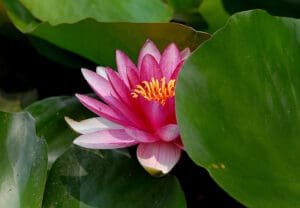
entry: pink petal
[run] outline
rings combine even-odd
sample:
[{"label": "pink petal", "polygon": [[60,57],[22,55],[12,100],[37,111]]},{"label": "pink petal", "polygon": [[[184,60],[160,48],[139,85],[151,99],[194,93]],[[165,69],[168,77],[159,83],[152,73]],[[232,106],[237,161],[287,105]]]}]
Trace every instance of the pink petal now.
[{"label": "pink petal", "polygon": [[132,146],[138,143],[137,141],[133,139],[128,135],[127,135],[123,129],[121,129],[116,130],[104,130],[93,133],[82,135],[76,138],[73,142],[75,144],[86,148],[97,149],[109,149],[122,148]]},{"label": "pink petal", "polygon": [[82,73],[84,77],[87,81],[88,83],[98,96],[105,100],[106,97],[111,96],[115,96],[115,94],[108,80],[107,80],[101,76],[94,72],[90,70],[84,69],[82,69]]},{"label": "pink petal", "polygon": [[166,125],[158,129],[156,133],[157,133],[157,134],[160,138],[161,139],[164,141],[169,142],[174,140],[179,137],[179,129],[177,125],[178,124],[169,124],[167,125]]},{"label": "pink petal", "polygon": [[126,103],[130,106],[131,104],[131,97],[130,92],[128,88],[123,81],[117,74],[117,73],[110,68],[107,67],[106,70],[107,75],[113,90],[115,95],[118,95],[115,97],[117,97],[121,100]]},{"label": "pink petal", "polygon": [[175,109],[175,97],[171,97],[173,98],[169,98],[166,102],[165,107],[167,110],[166,109],[167,113],[166,111],[167,116],[166,123],[177,123]]},{"label": "pink petal", "polygon": [[[129,109],[131,105],[130,99],[132,99],[129,90],[118,76],[118,74],[108,67],[107,66],[105,70],[109,80],[109,81],[92,71],[83,69],[83,73],[85,77],[93,89],[99,88],[97,89],[100,91],[95,91],[97,95],[103,99],[110,107],[114,109],[118,109],[126,103],[127,105],[126,109]],[[91,111],[95,112],[94,110],[90,109]],[[99,102],[98,100],[98,104],[101,105]],[[101,87],[97,86],[100,85]],[[114,111],[117,112],[119,111]]]},{"label": "pink petal", "polygon": [[170,78],[176,68],[178,64],[182,61],[180,52],[177,47],[174,43],[171,43],[171,44],[167,46],[162,55],[160,62],[160,68],[162,69],[163,75],[164,76],[165,76],[167,81],[169,81]]},{"label": "pink petal", "polygon": [[138,61],[138,69],[140,69],[142,64],[142,61],[145,55],[148,54],[152,55],[159,64],[160,58],[161,60],[161,55],[159,50],[158,50],[156,46],[152,41],[148,39],[143,46],[139,54]]},{"label": "pink petal", "polygon": [[153,141],[158,141],[159,139],[158,137],[154,136],[154,135],[144,131],[138,129],[130,128],[125,128],[125,132],[129,135],[136,140],[140,142],[146,143],[155,142]]},{"label": "pink petal", "polygon": [[181,151],[177,146],[172,143],[160,142],[156,142],[152,143],[140,143],[137,149],[137,157],[142,166],[152,175],[163,175],[168,173],[176,164],[179,160],[180,159]]},{"label": "pink petal", "polygon": [[185,60],[190,56],[191,52],[189,48],[186,48],[180,52],[182,59]]},{"label": "pink petal", "polygon": [[149,54],[146,54],[143,59],[142,62],[142,64],[140,70],[140,80],[143,81],[151,81],[152,77],[153,78],[160,80],[162,77],[162,73],[160,68],[157,62],[153,56]]},{"label": "pink petal", "polygon": [[[120,99],[124,98],[123,102],[128,102],[127,95],[130,94],[127,89],[123,82],[118,76],[116,72],[114,72],[111,68],[107,67],[105,67],[105,72],[109,79],[110,80],[107,80],[101,76],[94,72],[89,70],[83,69],[82,68],[82,72],[85,78],[98,96],[103,99],[106,103],[112,107],[115,103],[110,102],[112,97]],[[117,83],[116,86],[113,86],[114,83]],[[123,91],[125,91],[127,90],[127,94]],[[111,80],[113,80],[113,84],[112,82]],[[117,105],[116,108],[118,107]]]},{"label": "pink petal", "polygon": [[132,89],[136,87],[136,85],[140,84],[141,82],[139,78],[139,76],[136,70],[129,67],[127,69],[127,75],[129,83],[130,90],[131,89]]},{"label": "pink petal", "polygon": [[158,102],[154,101],[149,101],[144,98],[145,97],[140,96],[136,99],[138,99],[139,105],[139,110],[144,116],[144,120],[147,121],[148,127],[148,129],[155,130],[164,124],[167,118],[168,114],[167,115],[168,112],[165,107]]},{"label": "pink petal", "polygon": [[111,129],[119,129],[123,128],[123,127],[112,122],[104,118],[100,117],[96,117],[87,119],[80,121],[76,121],[68,117],[65,117],[65,120],[72,129],[77,132],[81,134],[86,134],[95,132],[100,130]]},{"label": "pink petal", "polygon": [[131,107],[133,106],[130,106],[123,102],[113,97],[110,97],[109,99],[110,107],[116,112],[124,117],[129,121],[131,122],[126,126],[132,126],[140,129],[144,129],[145,127],[144,121],[143,120],[139,115],[136,110]]},{"label": "pink petal", "polygon": [[173,144],[177,145],[176,146],[182,150],[184,150],[184,146],[180,137],[177,138],[177,139],[173,141]]},{"label": "pink petal", "polygon": [[179,73],[183,66],[184,62],[185,61],[181,61],[177,66],[173,72],[170,79],[173,79],[177,80],[178,76]]},{"label": "pink petal", "polygon": [[83,105],[90,110],[96,114],[105,118],[111,121],[121,125],[126,125],[126,126],[131,124],[122,114],[118,113],[111,108],[105,104],[95,99],[88,96],[77,94],[76,95],[76,96]]},{"label": "pink petal", "polygon": [[126,54],[119,50],[117,50],[116,53],[116,60],[118,71],[122,79],[129,88],[129,84],[127,74],[127,69],[130,68],[135,70],[136,71],[137,71],[136,67],[129,57]]}]

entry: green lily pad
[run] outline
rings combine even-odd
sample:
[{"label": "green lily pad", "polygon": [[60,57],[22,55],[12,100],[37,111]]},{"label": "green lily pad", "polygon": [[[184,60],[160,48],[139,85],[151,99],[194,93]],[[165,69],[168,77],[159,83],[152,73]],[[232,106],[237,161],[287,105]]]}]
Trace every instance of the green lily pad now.
[{"label": "green lily pad", "polygon": [[0,112],[0,164],[1,168],[0,177],[0,207],[40,208],[42,204],[44,190],[46,181],[47,171],[47,148],[45,140],[37,138],[35,132],[34,119],[27,113],[10,113]]},{"label": "green lily pad", "polygon": [[184,195],[175,177],[170,175],[162,178],[155,178],[151,176],[139,165],[137,161],[132,159],[126,150],[91,151],[77,147],[72,147],[57,160],[50,171],[46,187],[44,207],[73,207],[92,208],[96,207],[115,208],[121,208],[125,207],[136,208],[182,208],[186,207]]},{"label": "green lily pad", "polygon": [[35,119],[37,131],[37,136],[47,139],[48,149],[48,157],[49,163],[48,167],[50,168],[53,163],[72,143],[72,142],[77,135],[66,123],[64,119],[65,116],[73,117],[71,118],[81,120],[91,117],[96,116],[82,106],[77,99],[73,96],[62,96],[60,97],[53,97],[42,100],[34,103],[27,107],[25,110],[31,113]]},{"label": "green lily pad", "polygon": [[183,25],[172,23],[108,23],[98,22],[93,19],[87,19],[71,24],[61,24],[56,26],[52,26],[47,23],[38,23],[26,8],[16,0],[4,0],[9,16],[18,29],[25,33],[38,37],[51,43],[60,48],[65,49],[88,59],[100,65],[115,67],[115,52],[117,48],[124,51],[131,57],[137,57],[139,51],[146,39],[150,38],[162,49],[171,42],[175,42],[181,50],[188,46],[192,51],[211,36],[209,34],[196,31],[189,27]]},{"label": "green lily pad", "polygon": [[175,42],[181,50],[188,46],[192,51],[211,36],[206,33],[198,32],[188,27],[179,24],[171,23],[150,23],[146,24],[140,23],[101,23],[91,20],[84,20],[75,24],[64,24],[52,27],[47,24],[42,24],[33,31],[32,34],[48,41],[60,47],[76,53],[93,61],[101,65],[115,66],[115,52],[117,48],[127,53],[131,57],[137,57],[140,49],[148,37],[158,45],[160,49],[164,48],[171,42]]},{"label": "green lily pad", "polygon": [[44,22],[48,22],[53,25],[64,23],[74,23],[87,18],[92,18],[100,22],[167,22],[171,19],[172,11],[169,7],[160,0],[143,1],[139,0],[129,0],[125,1],[115,0],[97,0],[91,1],[81,0],[77,1],[71,0],[54,0],[50,1],[28,0],[20,0],[25,7],[38,19]]},{"label": "green lily pad", "polygon": [[231,17],[225,27],[214,34],[212,38],[199,47],[190,57],[181,72],[176,90],[177,114],[183,142],[187,152],[196,163],[207,168],[212,176],[229,194],[249,207],[279,208],[284,207],[300,207],[300,151],[300,105],[300,43],[299,39],[300,21],[295,19],[274,17],[263,11],[258,10],[239,13]]}]

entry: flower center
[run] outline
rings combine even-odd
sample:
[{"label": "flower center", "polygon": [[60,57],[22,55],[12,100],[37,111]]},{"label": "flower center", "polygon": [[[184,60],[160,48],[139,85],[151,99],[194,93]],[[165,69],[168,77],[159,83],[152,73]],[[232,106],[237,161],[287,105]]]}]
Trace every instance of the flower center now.
[{"label": "flower center", "polygon": [[155,101],[160,102],[164,106],[168,98],[175,96],[175,86],[176,80],[174,79],[170,80],[167,84],[166,82],[166,78],[164,77],[160,80],[152,78],[150,82],[146,81],[143,81],[142,84],[136,86],[132,93],[131,94],[133,98],[138,98],[139,95],[143,96],[143,97],[149,101]]}]

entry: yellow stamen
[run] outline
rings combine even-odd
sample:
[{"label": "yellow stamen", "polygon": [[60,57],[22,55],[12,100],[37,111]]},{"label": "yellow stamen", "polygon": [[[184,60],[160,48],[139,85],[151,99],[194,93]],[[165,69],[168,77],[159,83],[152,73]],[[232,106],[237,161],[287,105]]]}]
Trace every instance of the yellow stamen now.
[{"label": "yellow stamen", "polygon": [[174,96],[175,96],[175,86],[176,80],[174,79],[170,80],[167,84],[166,82],[166,78],[164,77],[160,80],[152,78],[150,82],[146,81],[143,81],[142,84],[136,86],[136,87],[131,94],[133,98],[138,98],[139,95],[143,96],[143,97],[149,101],[155,101],[160,102],[164,106],[167,100],[168,99]]}]

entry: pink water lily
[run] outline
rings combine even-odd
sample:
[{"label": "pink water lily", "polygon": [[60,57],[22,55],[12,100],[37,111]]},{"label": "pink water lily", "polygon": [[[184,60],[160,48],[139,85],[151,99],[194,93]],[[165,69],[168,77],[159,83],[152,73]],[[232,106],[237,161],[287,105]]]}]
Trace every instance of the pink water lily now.
[{"label": "pink water lily", "polygon": [[169,44],[165,49],[162,54],[160,52],[152,41],[147,39],[139,54],[137,67],[126,54],[118,50],[116,52],[116,60],[118,72],[113,71],[110,67],[97,67],[97,73],[86,69],[82,69],[83,76],[94,91],[102,100],[103,102],[88,96],[80,94],[75,94],[83,105],[100,117],[93,118],[78,122],[66,117],[67,123],[76,131],[82,134],[74,140],[74,144],[87,148],[96,149],[109,149],[122,148],[137,145],[137,158],[141,165],[152,175],[162,175],[168,173],[175,165],[179,160],[183,146],[180,137],[180,133],[177,124],[175,112],[175,87],[178,74],[182,67],[184,61],[190,53],[190,49],[186,49],[181,52],[174,43]]}]

